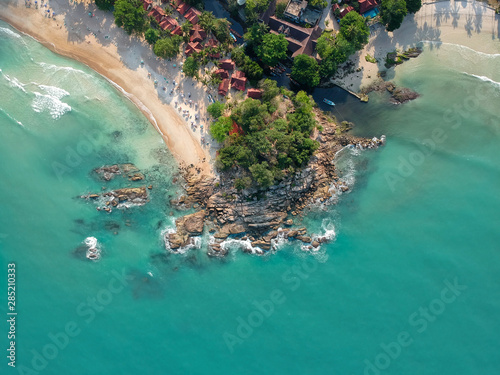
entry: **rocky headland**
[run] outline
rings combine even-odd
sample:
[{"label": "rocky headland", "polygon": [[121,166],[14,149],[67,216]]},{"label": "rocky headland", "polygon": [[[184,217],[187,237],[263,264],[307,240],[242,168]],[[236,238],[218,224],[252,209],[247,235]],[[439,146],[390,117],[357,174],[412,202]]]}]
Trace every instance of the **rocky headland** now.
[{"label": "rocky headland", "polygon": [[278,237],[302,241],[308,249],[316,248],[323,242],[329,241],[327,237],[313,237],[307,234],[307,229],[303,227],[294,227],[304,209],[312,204],[333,202],[332,197],[338,192],[348,191],[348,187],[342,183],[336,173],[335,160],[336,153],[344,147],[375,148],[383,144],[386,137],[369,139],[359,138],[345,134],[346,124],[340,125],[319,110],[315,110],[316,118],[322,129],[313,136],[320,144],[307,166],[293,175],[266,189],[253,187],[238,191],[234,186],[235,173],[222,173],[215,177],[207,177],[199,174],[189,168],[183,170],[186,183],[185,188],[186,194],[170,202],[178,208],[197,208],[198,212],[176,219],[176,232],[164,234],[167,248],[174,250],[193,244],[193,237],[198,236],[206,230],[213,235],[213,240],[209,246],[208,252],[209,256],[224,256],[228,252],[222,242],[229,238],[239,239],[248,242],[255,253],[263,253],[273,248],[273,240]]}]

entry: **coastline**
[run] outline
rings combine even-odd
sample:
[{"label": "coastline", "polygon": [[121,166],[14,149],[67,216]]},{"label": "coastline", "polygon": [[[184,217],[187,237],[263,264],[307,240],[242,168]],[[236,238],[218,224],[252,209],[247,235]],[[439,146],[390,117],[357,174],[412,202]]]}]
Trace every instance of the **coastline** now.
[{"label": "coastline", "polygon": [[[131,57],[119,52],[119,46],[112,43],[103,45],[90,33],[77,41],[74,35],[65,24],[83,17],[81,14],[72,14],[71,4],[66,3],[66,15],[62,17],[61,12],[65,7],[56,0],[50,1],[50,8],[56,10],[56,20],[41,16],[41,9],[27,8],[21,0],[15,0],[9,3],[0,3],[0,19],[25,34],[31,36],[53,52],[83,63],[106,79],[138,108],[152,124],[162,137],[166,145],[181,167],[188,168],[192,165],[204,175],[214,175],[210,159],[209,150],[202,147],[198,138],[189,129],[187,121],[183,119],[167,101],[173,101],[175,97],[161,98],[159,89],[147,75],[146,71],[154,71],[158,66],[156,58],[151,64],[153,53],[149,46],[143,46],[149,49],[149,56],[144,56],[145,63],[140,69],[132,70],[127,64]],[[103,23],[111,21],[110,30],[106,30],[106,34],[113,40],[120,37],[129,39],[132,48],[141,47],[141,43],[134,37],[127,36],[125,32],[114,25],[111,13],[96,11]],[[200,93],[194,92],[193,97],[194,101]],[[79,4],[74,6],[82,6],[83,2]],[[54,7],[57,3],[58,8]]]},{"label": "coastline", "polygon": [[[378,72],[389,71],[384,66],[387,53],[392,52],[396,49],[402,51],[412,47],[419,46],[422,42],[435,44],[444,43],[458,44],[486,54],[500,54],[500,31],[499,16],[495,14],[494,9],[484,3],[475,1],[451,1],[429,2],[423,3],[421,8],[417,13],[406,16],[401,27],[393,32],[387,32],[383,26],[378,24],[370,28],[371,33],[369,42],[363,50],[359,51],[348,60],[354,72],[349,74],[339,71],[340,75],[345,75],[340,79],[332,79],[331,82],[345,89],[356,92],[360,92],[362,88],[367,87],[378,79]],[[368,55],[377,59],[377,63],[370,63],[364,58]]]}]

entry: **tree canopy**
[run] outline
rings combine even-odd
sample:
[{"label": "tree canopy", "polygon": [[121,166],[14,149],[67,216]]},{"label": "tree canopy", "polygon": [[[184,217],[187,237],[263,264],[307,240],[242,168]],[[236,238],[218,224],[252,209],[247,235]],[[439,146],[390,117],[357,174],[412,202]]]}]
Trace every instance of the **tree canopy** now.
[{"label": "tree canopy", "polygon": [[256,52],[257,56],[261,59],[263,63],[269,66],[273,66],[286,57],[288,42],[283,34],[278,35],[269,33],[263,36],[262,41],[256,48]]},{"label": "tree canopy", "polygon": [[364,45],[368,42],[370,31],[366,24],[363,16],[356,12],[350,12],[345,16],[344,16],[340,22],[340,32],[344,39],[351,43],[354,49],[358,50],[363,48]]},{"label": "tree canopy", "polygon": [[193,77],[197,76],[198,75],[199,65],[198,61],[191,56],[185,59],[182,69],[182,70],[186,76]]},{"label": "tree canopy", "polygon": [[160,39],[155,43],[154,48],[154,53],[158,56],[165,58],[173,58],[178,55],[180,49],[180,45],[182,38],[179,36],[175,35],[173,36]]},{"label": "tree canopy", "polygon": [[422,5],[421,0],[406,0],[406,5],[408,13],[415,13],[420,9]]},{"label": "tree canopy", "polygon": [[95,0],[95,3],[98,8],[102,10],[111,10],[114,5],[115,1],[116,0]]},{"label": "tree canopy", "polygon": [[155,29],[151,28],[150,28],[145,32],[144,37],[145,35],[145,39],[149,44],[153,45],[155,44],[159,37],[159,31]]},{"label": "tree canopy", "polygon": [[307,55],[302,54],[295,57],[292,70],[291,77],[295,80],[300,84],[309,88],[313,88],[319,84],[320,80],[318,65],[316,59]]},{"label": "tree canopy", "polygon": [[225,105],[219,101],[215,101],[214,103],[210,104],[207,108],[207,110],[213,118],[217,119],[222,115],[225,108]]},{"label": "tree canopy", "polygon": [[382,22],[386,27],[387,31],[394,31],[400,27],[407,13],[407,9],[405,0],[382,0],[380,13]]},{"label": "tree canopy", "polygon": [[232,121],[230,117],[219,117],[219,119],[214,123],[210,126],[210,133],[215,140],[220,143],[224,141],[228,135],[229,132],[232,128]]},{"label": "tree canopy", "polygon": [[116,0],[114,7],[115,7],[114,14],[116,26],[123,27],[126,32],[130,34],[134,31],[139,32],[143,32],[145,25],[145,11],[141,5],[131,0]]}]

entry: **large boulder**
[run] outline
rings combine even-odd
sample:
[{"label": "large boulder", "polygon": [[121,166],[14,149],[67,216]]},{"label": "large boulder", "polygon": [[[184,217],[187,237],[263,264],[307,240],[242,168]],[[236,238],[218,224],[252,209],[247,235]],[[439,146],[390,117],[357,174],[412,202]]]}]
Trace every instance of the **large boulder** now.
[{"label": "large boulder", "polygon": [[177,232],[183,234],[185,233],[191,236],[199,235],[203,233],[204,223],[205,216],[206,214],[205,210],[201,210],[201,211],[188,215],[182,217],[176,220]]}]

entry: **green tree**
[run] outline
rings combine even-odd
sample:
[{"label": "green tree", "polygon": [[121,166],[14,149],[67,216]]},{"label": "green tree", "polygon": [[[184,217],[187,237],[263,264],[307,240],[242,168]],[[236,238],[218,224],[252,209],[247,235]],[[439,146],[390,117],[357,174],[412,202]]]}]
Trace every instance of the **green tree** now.
[{"label": "green tree", "polygon": [[230,39],[230,23],[227,19],[223,18],[225,19],[217,19],[215,23],[215,27],[214,32],[215,36],[220,43],[225,43],[229,41]]},{"label": "green tree", "polygon": [[102,10],[111,10],[114,5],[115,1],[116,0],[95,0],[95,3],[98,8]]},{"label": "green tree", "polygon": [[212,33],[215,31],[216,25],[216,19],[212,12],[206,11],[204,11],[199,17],[199,25],[208,33]]},{"label": "green tree", "polygon": [[116,0],[114,14],[116,26],[123,27],[126,32],[130,34],[134,31],[139,32],[143,32],[145,25],[145,19],[144,17],[146,13],[141,4],[137,3],[132,0]]},{"label": "green tree", "polygon": [[259,58],[263,61],[263,63],[269,66],[273,66],[286,57],[288,42],[285,38],[283,34],[278,35],[269,33],[262,38],[261,44],[256,47],[256,53]]},{"label": "green tree", "polygon": [[144,37],[145,35],[145,39],[149,44],[153,45],[155,44],[159,37],[159,31],[155,29],[151,28],[150,28],[145,32]]},{"label": "green tree", "polygon": [[248,30],[244,35],[244,39],[247,43],[247,52],[250,53],[252,51],[256,52],[257,47],[262,43],[263,37],[267,34],[269,29],[267,25],[263,23],[254,23]]},{"label": "green tree", "polygon": [[357,50],[362,49],[364,45],[368,42],[370,31],[366,24],[363,16],[356,12],[349,12],[340,22],[340,33],[347,41],[351,43],[353,47]]},{"label": "green tree", "polygon": [[216,119],[218,119],[223,113],[225,108],[225,104],[220,102],[221,101],[215,101],[214,103],[210,104],[207,108],[207,110],[212,117]]},{"label": "green tree", "polygon": [[415,13],[420,9],[422,5],[421,0],[406,0],[406,5],[408,13]]},{"label": "green tree", "polygon": [[198,75],[199,65],[198,61],[193,58],[192,56],[189,57],[185,59],[182,70],[186,75],[190,77],[194,77]]},{"label": "green tree", "polygon": [[406,3],[405,0],[382,0],[380,13],[382,22],[386,27],[387,31],[394,31],[400,27],[407,13]]},{"label": "green tree", "polygon": [[257,81],[263,78],[263,70],[259,65],[259,64],[254,61],[253,61],[247,56],[245,60],[245,63],[241,70],[243,71],[250,81]]},{"label": "green tree", "polygon": [[154,53],[158,56],[165,58],[173,58],[177,56],[180,50],[180,45],[182,38],[176,35],[175,36],[159,39],[155,44],[154,49]]},{"label": "green tree", "polygon": [[249,177],[245,177],[241,178],[236,178],[234,182],[234,187],[238,190],[242,190],[251,186],[252,181],[251,180]]},{"label": "green tree", "polygon": [[227,137],[229,133],[229,132],[232,128],[232,121],[230,117],[219,117],[219,118],[215,123],[210,126],[210,133],[215,140],[220,143],[222,143]]},{"label": "green tree", "polygon": [[188,20],[181,25],[181,29],[183,33],[184,36],[189,37],[191,31],[193,27],[193,25]]},{"label": "green tree", "polygon": [[325,8],[328,4],[326,0],[311,0],[307,3],[312,6],[317,8],[321,8],[321,9]]},{"label": "green tree", "polygon": [[259,83],[259,87],[263,90],[262,94],[262,98],[264,102],[269,102],[274,98],[280,93],[280,89],[277,86],[277,82],[269,79],[265,79],[260,82]]},{"label": "green tree", "polygon": [[318,65],[316,59],[304,54],[302,54],[295,57],[292,70],[291,77],[295,80],[300,84],[309,88],[315,87],[319,84],[320,80]]},{"label": "green tree", "polygon": [[264,187],[268,187],[272,185],[274,181],[274,177],[272,173],[269,169],[269,165],[265,160],[264,162],[252,165],[249,169],[254,179],[260,186]]}]

